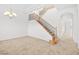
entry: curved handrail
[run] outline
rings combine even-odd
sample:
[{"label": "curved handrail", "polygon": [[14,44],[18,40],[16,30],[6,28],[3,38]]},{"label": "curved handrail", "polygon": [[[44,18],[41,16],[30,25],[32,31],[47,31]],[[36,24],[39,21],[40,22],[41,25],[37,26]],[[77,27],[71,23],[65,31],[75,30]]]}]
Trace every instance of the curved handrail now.
[{"label": "curved handrail", "polygon": [[42,25],[49,34],[53,36],[53,34],[56,35],[57,33],[57,28],[56,28],[47,22],[42,18],[38,15],[34,13],[30,15],[32,16],[31,17]]}]

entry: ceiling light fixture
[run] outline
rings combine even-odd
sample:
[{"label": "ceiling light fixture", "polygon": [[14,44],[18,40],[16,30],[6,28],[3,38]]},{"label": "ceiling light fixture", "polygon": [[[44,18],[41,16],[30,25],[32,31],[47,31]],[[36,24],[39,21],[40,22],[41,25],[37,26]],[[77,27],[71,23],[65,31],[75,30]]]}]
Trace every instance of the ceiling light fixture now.
[{"label": "ceiling light fixture", "polygon": [[14,13],[12,9],[9,9],[5,11],[4,14],[4,15],[9,17],[10,19],[17,16],[15,12]]}]

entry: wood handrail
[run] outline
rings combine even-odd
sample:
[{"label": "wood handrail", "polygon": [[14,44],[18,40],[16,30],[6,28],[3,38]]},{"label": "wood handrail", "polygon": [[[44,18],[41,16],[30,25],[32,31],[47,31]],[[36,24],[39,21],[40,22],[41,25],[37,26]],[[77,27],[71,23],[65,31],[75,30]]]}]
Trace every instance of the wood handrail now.
[{"label": "wood handrail", "polygon": [[[30,15],[32,16],[31,17],[35,20],[40,24],[41,24],[44,29],[52,36],[52,40],[48,42],[50,42],[52,44],[57,44],[58,40],[56,32],[57,32],[56,29],[57,28],[55,28],[51,25],[48,23],[42,18],[38,15],[34,13]],[[52,28],[49,28],[50,27]],[[53,30],[52,31],[52,29],[53,29]]]}]

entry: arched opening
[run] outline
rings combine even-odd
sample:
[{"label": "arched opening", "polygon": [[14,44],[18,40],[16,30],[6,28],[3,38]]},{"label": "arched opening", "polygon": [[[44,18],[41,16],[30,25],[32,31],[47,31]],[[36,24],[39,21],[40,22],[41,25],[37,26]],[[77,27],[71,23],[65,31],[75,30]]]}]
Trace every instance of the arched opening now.
[{"label": "arched opening", "polygon": [[62,34],[65,38],[69,38],[73,39],[73,14],[71,13],[65,13],[61,15],[61,19],[62,19],[63,26],[62,31],[63,29],[63,34]]}]

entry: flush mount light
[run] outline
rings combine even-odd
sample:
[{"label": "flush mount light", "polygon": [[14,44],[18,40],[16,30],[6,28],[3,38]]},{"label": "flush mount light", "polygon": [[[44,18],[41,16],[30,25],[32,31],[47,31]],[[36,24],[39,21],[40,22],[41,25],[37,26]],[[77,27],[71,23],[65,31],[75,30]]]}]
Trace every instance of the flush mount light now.
[{"label": "flush mount light", "polygon": [[10,18],[16,17],[17,16],[15,12],[14,13],[12,9],[9,9],[5,11],[4,14],[4,15],[9,17]]}]

